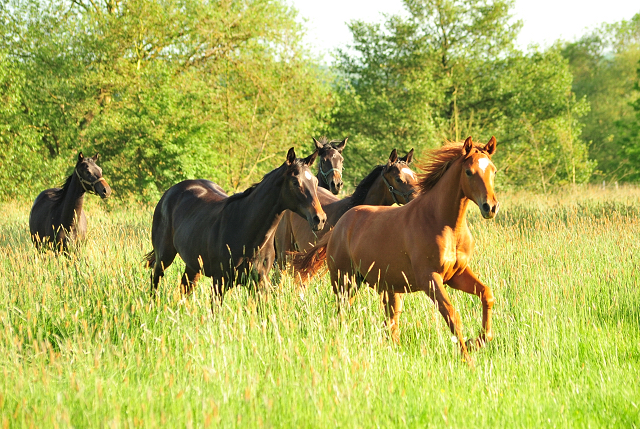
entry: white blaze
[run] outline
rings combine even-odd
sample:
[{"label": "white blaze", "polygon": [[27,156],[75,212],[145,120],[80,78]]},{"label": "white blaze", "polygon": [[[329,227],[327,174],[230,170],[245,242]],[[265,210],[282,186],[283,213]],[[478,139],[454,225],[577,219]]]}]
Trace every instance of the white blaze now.
[{"label": "white blaze", "polygon": [[482,172],[483,174],[490,163],[490,161],[488,158],[484,157],[478,160],[478,165]]},{"label": "white blaze", "polygon": [[311,180],[313,178],[312,174],[308,171],[304,171],[306,172],[304,174],[306,179]]},{"label": "white blaze", "polygon": [[410,169],[406,167],[403,167],[401,171],[406,174],[413,178],[415,178],[415,176],[414,172]]}]

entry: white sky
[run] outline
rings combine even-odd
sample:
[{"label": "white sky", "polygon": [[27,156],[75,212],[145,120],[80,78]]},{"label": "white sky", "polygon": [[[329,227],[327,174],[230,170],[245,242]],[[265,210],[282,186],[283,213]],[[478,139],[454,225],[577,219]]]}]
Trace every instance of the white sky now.
[{"label": "white sky", "polygon": [[[517,43],[524,49],[531,44],[538,44],[544,47],[549,45],[558,39],[573,40],[593,28],[604,22],[611,23],[630,18],[635,14],[640,12],[640,0],[515,0],[514,18],[524,21]],[[300,12],[301,18],[306,19],[307,34],[306,41],[315,53],[325,54],[325,61],[329,62],[331,57],[326,54],[336,47],[343,46],[351,42],[351,35],[345,23],[355,19],[363,20],[367,22],[379,22],[384,20],[383,14],[394,14],[403,13],[402,0],[287,0]]]}]

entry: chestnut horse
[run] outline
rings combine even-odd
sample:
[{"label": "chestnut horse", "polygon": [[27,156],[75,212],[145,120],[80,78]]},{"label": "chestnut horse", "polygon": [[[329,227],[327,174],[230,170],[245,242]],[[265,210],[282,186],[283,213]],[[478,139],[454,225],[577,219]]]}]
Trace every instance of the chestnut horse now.
[{"label": "chestnut horse", "polygon": [[318,193],[319,200],[327,216],[327,221],[322,231],[313,232],[303,218],[289,211],[286,211],[276,231],[276,258],[281,268],[285,267],[288,252],[296,250],[303,252],[308,250],[332,228],[333,228],[342,215],[355,206],[364,205],[380,205],[389,206],[395,203],[404,204],[412,200],[417,187],[417,177],[409,167],[413,157],[413,148],[403,157],[398,158],[396,148],[391,153],[386,165],[378,165],[360,182],[352,195],[340,199],[319,188]]},{"label": "chestnut horse", "polygon": [[[491,329],[491,312],[495,300],[491,289],[480,281],[468,266],[473,248],[473,240],[466,221],[466,212],[469,201],[476,203],[485,219],[492,219],[498,211],[499,205],[493,190],[496,169],[490,158],[495,153],[496,141],[493,136],[485,146],[473,143],[470,136],[463,144],[451,143],[433,151],[430,162],[424,166],[419,185],[421,192],[412,203],[399,207],[359,206],[347,212],[330,232],[310,251],[297,257],[293,264],[301,274],[313,275],[326,260],[334,291],[339,297],[344,294],[352,304],[356,285],[365,282],[381,293],[393,339],[397,342],[399,338],[399,321],[404,293],[423,291],[433,300],[455,337],[467,362],[471,362],[467,349],[468,345],[480,347],[493,337]],[[453,306],[445,288],[445,284],[455,289],[479,296],[483,306],[482,330],[478,338],[469,344],[465,343],[459,314]]]},{"label": "chestnut horse", "polygon": [[340,191],[343,185],[342,177],[343,161],[342,151],[344,150],[348,139],[346,138],[341,141],[329,141],[326,137],[322,137],[318,140],[312,138],[319,154],[317,179],[319,183],[317,187],[329,190],[332,194],[337,195]]},{"label": "chestnut horse", "polygon": [[225,198],[220,187],[207,180],[187,180],[175,185],[165,192],[154,211],[152,231],[153,250],[144,257],[152,269],[152,295],[154,295],[160,279],[178,253],[186,264],[181,283],[181,290],[187,294],[191,292],[201,273],[213,278],[213,294],[221,303],[225,291],[237,283],[254,283],[260,293],[268,279],[268,273],[274,262],[275,254],[272,237],[284,210],[289,209],[305,217],[313,229],[322,229],[327,218],[317,198],[317,180],[310,171],[309,167],[316,160],[317,150],[306,159],[296,159],[295,151],[291,147],[284,164],[264,176],[263,180],[241,193]]},{"label": "chestnut horse", "polygon": [[36,247],[51,246],[56,251],[67,253],[70,244],[75,241],[84,239],[87,231],[87,222],[85,213],[83,209],[84,193],[98,194],[103,200],[111,195],[111,189],[102,175],[102,170],[96,163],[99,157],[97,153],[92,157],[84,157],[80,151],[73,173],[66,180],[62,188],[50,188],[40,193],[32,206],[29,219],[30,234]]}]

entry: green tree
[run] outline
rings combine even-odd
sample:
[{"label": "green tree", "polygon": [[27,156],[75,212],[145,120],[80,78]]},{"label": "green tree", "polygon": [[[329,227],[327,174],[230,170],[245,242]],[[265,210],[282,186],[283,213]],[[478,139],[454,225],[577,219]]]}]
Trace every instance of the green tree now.
[{"label": "green tree", "polygon": [[[117,194],[125,195],[129,192],[146,199],[156,199],[160,193],[179,180],[196,177],[210,178],[231,191],[246,187],[275,165],[290,146],[307,146],[308,137],[319,124],[317,120],[330,104],[330,88],[323,81],[313,60],[300,46],[302,30],[295,20],[295,12],[280,1],[263,0],[206,2],[201,0],[103,0],[15,0],[1,12],[3,27],[1,39],[8,67],[24,77],[19,92],[21,104],[11,124],[16,136],[33,129],[32,145],[44,163],[69,163],[77,149],[98,150],[103,154],[105,174]],[[4,144],[15,146],[22,143],[15,136]],[[11,119],[4,115],[0,122],[9,123]]]},{"label": "green tree", "polygon": [[598,170],[596,176],[600,180],[632,180],[637,169],[627,156],[625,141],[629,138],[627,130],[635,120],[632,104],[638,97],[638,91],[634,89],[637,65],[640,60],[640,14],[636,14],[631,20],[602,26],[573,43],[566,44],[563,48],[563,54],[569,61],[571,71],[574,76],[573,89],[578,98],[585,98],[592,108],[581,120],[584,139],[590,143],[590,158],[597,161]]},{"label": "green tree", "polygon": [[[501,147],[498,154],[505,176],[501,183],[546,189],[547,185],[585,181],[594,167],[588,160],[577,119],[586,109],[585,103],[577,103],[571,91],[571,76],[567,64],[556,48],[524,55],[512,46],[520,24],[512,21],[510,13],[511,1],[406,0],[409,18],[391,17],[383,26],[355,22],[351,24],[355,42],[350,50],[339,52],[335,66],[340,79],[337,92],[338,102],[330,123],[337,130],[347,130],[354,141],[346,158],[367,166],[379,159],[380,155],[394,147],[423,149],[435,146],[446,140],[459,140],[469,135],[479,140],[487,140],[495,134]],[[354,180],[363,174],[362,168],[350,172]]]}]

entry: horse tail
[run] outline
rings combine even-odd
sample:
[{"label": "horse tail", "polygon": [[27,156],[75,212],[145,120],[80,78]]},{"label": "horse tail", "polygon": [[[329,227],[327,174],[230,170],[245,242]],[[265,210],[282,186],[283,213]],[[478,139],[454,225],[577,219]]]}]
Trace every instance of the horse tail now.
[{"label": "horse tail", "polygon": [[296,272],[304,278],[308,278],[314,276],[323,266],[327,257],[327,246],[333,232],[333,229],[324,235],[316,245],[306,252],[297,252],[293,253],[293,266]]},{"label": "horse tail", "polygon": [[156,260],[155,253],[154,249],[152,251],[146,254],[143,259],[145,266],[145,268],[154,268]]}]

